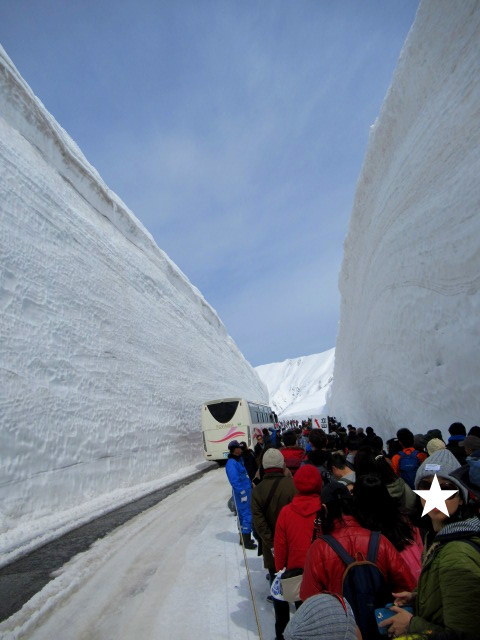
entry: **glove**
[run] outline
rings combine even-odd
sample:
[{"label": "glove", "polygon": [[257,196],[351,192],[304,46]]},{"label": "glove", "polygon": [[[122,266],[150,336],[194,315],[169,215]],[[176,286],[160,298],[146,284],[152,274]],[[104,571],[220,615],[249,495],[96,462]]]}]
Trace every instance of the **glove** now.
[{"label": "glove", "polygon": [[247,496],[243,496],[241,499],[242,504],[243,503],[248,501],[248,497]]}]

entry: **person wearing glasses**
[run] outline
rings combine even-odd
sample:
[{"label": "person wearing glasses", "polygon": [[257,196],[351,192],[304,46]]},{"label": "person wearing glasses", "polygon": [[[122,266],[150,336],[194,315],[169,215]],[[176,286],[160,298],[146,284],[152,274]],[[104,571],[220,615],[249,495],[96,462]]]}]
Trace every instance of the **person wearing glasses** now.
[{"label": "person wearing glasses", "polygon": [[[442,490],[456,491],[445,502],[449,516],[434,508],[425,516],[431,519],[434,536],[432,544],[425,551],[418,585],[415,593],[408,592],[394,593],[395,605],[391,610],[397,613],[380,625],[387,626],[390,637],[446,631],[460,632],[478,637],[478,613],[480,609],[480,523],[478,502],[470,502],[467,488],[452,474],[460,465],[450,450],[442,449],[432,454],[418,469],[415,480],[415,489],[428,491],[436,474]],[[407,604],[414,605],[414,615],[400,608]]]}]

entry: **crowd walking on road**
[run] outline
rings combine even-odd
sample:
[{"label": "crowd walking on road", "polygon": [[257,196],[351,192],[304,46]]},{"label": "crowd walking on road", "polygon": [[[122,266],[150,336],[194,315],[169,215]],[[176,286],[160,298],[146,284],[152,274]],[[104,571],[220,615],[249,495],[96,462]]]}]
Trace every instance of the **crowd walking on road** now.
[{"label": "crowd walking on road", "polygon": [[248,550],[258,548],[251,536],[255,536],[271,588],[265,595],[273,604],[276,625],[270,636],[278,640],[377,640],[388,637],[406,640],[480,640],[477,613],[480,609],[480,428],[474,425],[468,433],[462,422],[450,424],[448,440],[444,441],[441,429],[429,429],[424,435],[403,427],[385,444],[372,428],[344,427],[334,419],[330,419],[328,431],[311,427],[311,422],[295,423],[259,435],[253,451],[244,443],[231,441],[226,469],[240,523],[241,541]]}]

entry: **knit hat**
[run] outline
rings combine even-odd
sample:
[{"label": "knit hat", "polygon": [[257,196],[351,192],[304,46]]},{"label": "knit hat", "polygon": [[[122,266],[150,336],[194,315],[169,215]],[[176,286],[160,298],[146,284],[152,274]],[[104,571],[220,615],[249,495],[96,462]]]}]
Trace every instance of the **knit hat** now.
[{"label": "knit hat", "polygon": [[285,460],[282,454],[278,449],[274,448],[270,448],[265,451],[262,460],[262,464],[264,469],[275,468],[283,468],[285,464]]},{"label": "knit hat", "polygon": [[284,631],[284,640],[357,640],[355,617],[349,604],[345,599],[346,612],[341,602],[335,595],[323,593],[312,596],[306,600],[291,619]]},{"label": "knit hat", "polygon": [[459,468],[461,465],[452,453],[446,449],[440,449],[427,458],[418,468],[415,479],[415,488],[418,488],[419,483],[423,478],[436,475],[443,478],[447,479],[459,488],[466,503],[468,497],[468,490],[457,478],[452,476],[452,472]]},{"label": "knit hat", "polygon": [[293,478],[295,487],[300,494],[310,494],[315,493],[320,494],[322,487],[322,478],[319,470],[314,466],[310,464],[305,464],[297,470]]},{"label": "knit hat", "polygon": [[426,446],[427,451],[430,456],[435,452],[446,448],[446,446],[442,439],[436,438],[431,438],[433,439],[429,440]]},{"label": "knit hat", "polygon": [[230,443],[229,441],[228,448],[231,452],[232,451],[236,448],[241,448],[240,445],[240,443],[236,440],[232,440]]}]

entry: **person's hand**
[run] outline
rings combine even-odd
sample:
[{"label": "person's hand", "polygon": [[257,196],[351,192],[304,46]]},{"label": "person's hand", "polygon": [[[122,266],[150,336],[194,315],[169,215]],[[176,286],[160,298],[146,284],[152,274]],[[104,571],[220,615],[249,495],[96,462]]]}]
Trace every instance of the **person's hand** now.
[{"label": "person's hand", "polygon": [[272,556],[274,556],[274,548],[273,547],[270,549],[271,551]]},{"label": "person's hand", "polygon": [[397,637],[403,635],[407,632],[411,619],[414,615],[397,606],[393,606],[389,609],[397,614],[380,623],[378,627],[388,627],[388,635],[391,637]]},{"label": "person's hand", "polygon": [[405,591],[397,593],[392,593],[395,599],[393,603],[397,606],[404,606],[409,604],[415,599],[416,593],[412,592]]}]

